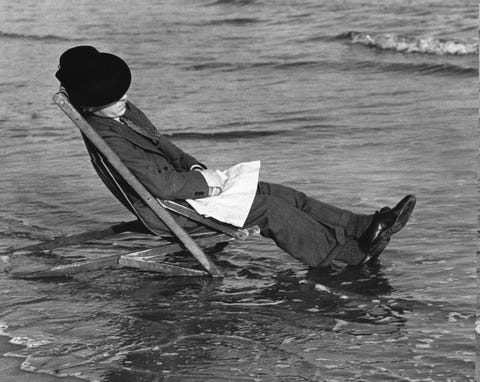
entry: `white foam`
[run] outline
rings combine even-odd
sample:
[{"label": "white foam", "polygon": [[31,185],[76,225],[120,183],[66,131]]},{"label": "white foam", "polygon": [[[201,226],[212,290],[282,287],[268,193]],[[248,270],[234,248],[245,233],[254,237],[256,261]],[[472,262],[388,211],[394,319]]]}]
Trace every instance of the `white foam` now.
[{"label": "white foam", "polygon": [[347,34],[352,43],[356,43],[388,50],[394,50],[399,52],[414,53],[423,53],[441,55],[459,55],[476,54],[478,51],[478,46],[476,42],[466,42],[450,40],[444,40],[431,37],[404,37],[392,33],[380,34],[370,34],[362,32],[351,32]]},{"label": "white foam", "polygon": [[40,338],[36,339],[23,336],[17,336],[12,338],[9,342],[13,344],[25,346],[28,348],[32,348],[51,343],[52,341],[45,338]]},{"label": "white foam", "polygon": [[470,319],[473,315],[463,315],[458,312],[450,312],[448,315],[448,322],[457,322],[458,319],[466,320]]},{"label": "white foam", "polygon": [[100,382],[100,379],[92,379],[87,376],[82,374],[81,372],[65,373],[58,372],[58,370],[54,371],[45,369],[39,369],[33,366],[30,361],[31,356],[27,356],[25,360],[21,363],[20,368],[21,370],[29,372],[34,373],[44,374],[53,376],[57,378],[74,377],[91,382]]},{"label": "white foam", "polygon": [[6,331],[7,328],[8,330],[8,326],[5,322],[1,321],[0,322],[0,335],[5,335],[5,336],[9,334]]},{"label": "white foam", "polygon": [[335,324],[333,328],[332,329],[333,331],[337,331],[341,329],[344,326],[348,325],[348,322],[343,320],[337,319],[335,319]]},{"label": "white foam", "polygon": [[3,255],[1,256],[0,257],[0,272],[7,272],[9,268],[9,264],[10,256]]}]

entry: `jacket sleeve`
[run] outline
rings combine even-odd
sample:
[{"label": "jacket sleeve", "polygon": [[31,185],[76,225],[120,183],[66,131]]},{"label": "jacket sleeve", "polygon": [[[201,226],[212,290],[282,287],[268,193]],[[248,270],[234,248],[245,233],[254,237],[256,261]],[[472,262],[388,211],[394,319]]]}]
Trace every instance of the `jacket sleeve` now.
[{"label": "jacket sleeve", "polygon": [[[195,159],[195,158],[184,152],[169,140],[166,138],[160,138],[158,143],[158,147],[161,151],[166,153],[171,160],[174,166],[178,169],[182,169],[188,171],[190,171],[193,166],[197,165],[206,170],[207,166]],[[153,129],[158,130],[145,114],[145,113],[129,101],[128,103],[130,111],[145,123],[150,125]]]},{"label": "jacket sleeve", "polygon": [[136,146],[127,140],[119,136],[104,136],[105,140],[116,154],[120,157],[122,161],[144,186],[156,197],[160,199],[194,199],[208,196],[208,186],[202,174],[196,171],[175,171],[169,164],[166,158],[147,151],[141,148]]},{"label": "jacket sleeve", "polygon": [[173,162],[174,162],[175,167],[180,168],[189,172],[193,166],[197,165],[204,169],[208,168],[204,164],[197,160],[192,156],[184,152],[169,140],[165,138],[160,140],[158,144],[159,149],[167,154],[169,158],[174,158]]}]

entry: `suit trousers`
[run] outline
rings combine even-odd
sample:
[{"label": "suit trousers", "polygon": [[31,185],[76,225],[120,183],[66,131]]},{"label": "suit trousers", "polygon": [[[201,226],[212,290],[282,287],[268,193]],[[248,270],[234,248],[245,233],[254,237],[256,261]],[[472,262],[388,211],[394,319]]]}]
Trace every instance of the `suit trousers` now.
[{"label": "suit trousers", "polygon": [[262,236],[273,239],[277,246],[304,263],[314,267],[324,267],[330,265],[334,258],[352,264],[358,264],[366,255],[358,246],[358,239],[371,221],[371,215],[357,215],[349,211],[333,206],[310,197],[303,193],[289,187],[273,183],[259,182],[256,195],[244,227],[258,225]]}]

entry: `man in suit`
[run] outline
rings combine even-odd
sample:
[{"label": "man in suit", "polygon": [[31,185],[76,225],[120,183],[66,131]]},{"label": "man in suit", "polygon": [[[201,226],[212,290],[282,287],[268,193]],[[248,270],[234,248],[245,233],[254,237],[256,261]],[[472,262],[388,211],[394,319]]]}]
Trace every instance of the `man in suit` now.
[{"label": "man in suit", "polygon": [[[120,57],[107,53],[102,53],[90,46],[79,46],[67,50],[60,58],[60,65],[56,75],[73,103],[84,115],[87,120],[117,154],[130,170],[155,197],[180,201],[218,195],[223,191],[224,182],[215,171],[181,150],[160,133],[140,109],[128,100],[127,92],[131,82],[131,73],[127,65]],[[260,182],[244,226],[259,225],[261,235],[273,239],[278,246],[301,261],[313,267],[326,267],[336,260],[355,265],[374,261],[388,244],[392,235],[404,227],[414,209],[415,197],[407,194],[394,208],[385,207],[373,214],[357,214],[311,198],[303,193],[283,185]],[[146,223],[157,231],[166,231],[165,227],[139,197],[132,195],[134,206]],[[197,224],[178,216],[177,220],[188,232],[197,229]]]}]

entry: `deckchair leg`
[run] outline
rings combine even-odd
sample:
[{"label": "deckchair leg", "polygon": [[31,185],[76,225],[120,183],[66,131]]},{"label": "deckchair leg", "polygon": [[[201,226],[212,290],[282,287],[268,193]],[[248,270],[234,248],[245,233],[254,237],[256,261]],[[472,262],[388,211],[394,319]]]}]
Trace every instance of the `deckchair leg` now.
[{"label": "deckchair leg", "polygon": [[42,252],[51,250],[56,248],[79,244],[88,241],[101,239],[124,232],[131,231],[135,232],[135,228],[138,227],[138,220],[127,222],[117,224],[105,229],[86,232],[57,238],[49,241],[11,250],[11,254],[25,254],[35,252]]},{"label": "deckchair leg", "polygon": [[[59,265],[51,268],[32,271],[32,266],[28,264],[16,267],[9,272],[9,276],[15,278],[33,278],[64,277],[86,271],[98,270],[104,268],[118,266],[137,268],[145,271],[158,272],[166,274],[170,276],[208,276],[208,273],[202,270],[198,270],[167,263],[157,262],[160,256],[185,250],[185,247],[181,244],[175,243],[122,255],[113,255],[91,260]],[[231,236],[224,234],[220,234],[197,239],[197,244],[203,246],[209,246],[218,243],[234,240]]]},{"label": "deckchair leg", "polygon": [[[205,276],[209,274],[202,270],[198,270],[161,262],[158,261],[158,258],[163,255],[170,253],[174,253],[185,249],[185,246],[180,244],[172,244],[164,246],[142,251],[135,252],[120,256],[119,263],[120,266],[131,267],[147,271],[166,273],[176,276]],[[234,240],[235,239],[226,234],[217,234],[215,235],[197,239],[196,244],[200,246],[208,246],[222,242]]]},{"label": "deckchair leg", "polygon": [[46,269],[32,271],[32,266],[28,264],[24,266],[17,266],[9,271],[9,276],[13,278],[38,278],[61,277],[69,276],[80,272],[97,270],[118,265],[118,262],[121,255],[113,255],[107,256],[98,259],[86,261],[77,262],[69,264],[65,264]]}]

